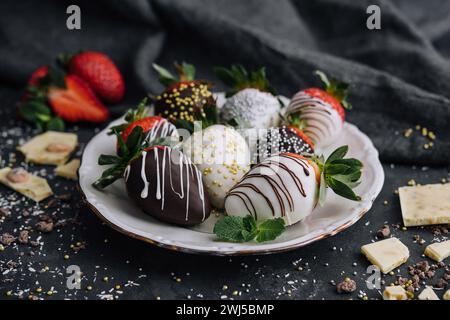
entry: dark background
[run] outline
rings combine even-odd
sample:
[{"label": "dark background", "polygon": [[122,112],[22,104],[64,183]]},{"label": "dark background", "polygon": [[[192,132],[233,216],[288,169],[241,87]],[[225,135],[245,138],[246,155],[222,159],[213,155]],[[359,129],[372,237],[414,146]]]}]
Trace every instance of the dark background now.
[{"label": "dark background", "polygon": [[[371,137],[380,152],[386,175],[385,185],[372,210],[354,226],[336,236],[288,253],[266,256],[224,258],[190,255],[163,250],[118,234],[102,224],[83,204],[74,183],[53,177],[52,167],[32,166],[29,170],[47,176],[56,194],[73,193],[73,201],[48,208],[32,204],[0,185],[0,207],[12,207],[12,215],[0,223],[0,232],[16,233],[25,226],[35,226],[41,210],[59,220],[68,219],[67,225],[45,236],[34,231],[31,238],[41,237],[42,246],[34,249],[21,245],[10,246],[0,253],[0,298],[27,298],[30,292],[44,299],[79,298],[101,298],[118,284],[123,288],[111,291],[115,297],[122,299],[220,298],[341,299],[358,298],[361,289],[371,298],[380,298],[379,292],[365,288],[365,269],[369,264],[359,252],[360,246],[371,241],[377,230],[387,223],[411,251],[410,264],[419,261],[424,248],[434,237],[428,229],[414,228],[404,231],[395,227],[401,220],[398,197],[392,192],[413,178],[419,183],[436,183],[449,178],[450,152],[450,2],[444,0],[414,1],[357,1],[347,0],[287,1],[208,1],[190,0],[132,1],[93,1],[0,1],[0,167],[7,165],[17,144],[37,133],[33,128],[16,120],[16,103],[21,97],[26,80],[34,69],[53,60],[59,52],[74,52],[84,49],[103,51],[112,57],[124,74],[127,88],[126,101],[111,108],[114,118],[138,102],[147,92],[160,92],[162,88],[151,68],[152,61],[168,66],[173,60],[193,62],[197,67],[200,77],[216,80],[211,72],[213,66],[239,62],[251,68],[266,66],[269,78],[282,95],[292,96],[299,88],[318,84],[312,70],[319,69],[354,85],[350,99],[355,108],[348,113],[348,119]],[[83,273],[82,290],[66,290],[65,268],[72,264],[80,266]],[[66,6],[79,3],[82,14],[82,31],[66,30]],[[382,30],[369,31],[366,27],[366,9],[369,4],[377,4],[381,7]],[[423,125],[437,134],[433,149],[425,150],[422,146],[429,141],[417,131],[408,139],[403,136],[405,129]],[[341,282],[347,275],[357,281],[359,290],[349,295],[338,295],[330,280]],[[86,124],[68,128],[78,133],[82,147],[100,129]],[[86,241],[86,248],[75,254],[69,246],[79,241]],[[417,233],[427,241],[424,245],[412,242]],[[18,153],[16,165],[26,166]],[[394,282],[394,276],[386,276],[386,283]],[[31,217],[22,217],[25,210],[32,212]],[[45,294],[48,290],[54,290],[52,297]],[[406,265],[399,272],[406,276]],[[43,289],[42,293],[35,293],[38,287]],[[90,284],[93,291],[84,290]],[[48,271],[40,272],[47,265]]]}]

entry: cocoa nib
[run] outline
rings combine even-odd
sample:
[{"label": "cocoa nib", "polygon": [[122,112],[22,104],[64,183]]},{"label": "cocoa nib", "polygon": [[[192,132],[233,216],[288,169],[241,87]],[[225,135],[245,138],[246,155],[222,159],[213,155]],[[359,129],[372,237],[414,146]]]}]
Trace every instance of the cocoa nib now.
[{"label": "cocoa nib", "polygon": [[67,194],[64,194],[57,196],[58,199],[64,202],[70,202],[72,199],[72,195],[69,193],[65,193]]},{"label": "cocoa nib", "polygon": [[11,244],[16,241],[16,238],[12,235],[8,233],[3,233],[1,237],[0,235],[0,243],[6,246],[10,245]]},{"label": "cocoa nib", "polygon": [[447,286],[448,282],[443,279],[439,279],[437,283],[435,285],[436,288],[445,288]]},{"label": "cocoa nib", "polygon": [[18,239],[19,243],[24,244],[28,244],[29,240],[29,231],[25,230],[21,230],[23,231],[20,231]]},{"label": "cocoa nib", "polygon": [[10,211],[8,209],[0,207],[0,218],[2,217],[6,217],[10,216]]},{"label": "cocoa nib", "polygon": [[343,282],[339,283],[336,287],[338,293],[351,293],[355,291],[356,289],[356,283],[354,280],[346,278]]},{"label": "cocoa nib", "polygon": [[49,233],[53,231],[54,225],[52,221],[47,221],[43,220],[45,221],[41,221],[36,224],[36,229],[41,232],[45,233]]},{"label": "cocoa nib", "polygon": [[388,225],[384,225],[383,228],[377,231],[377,237],[380,238],[387,238],[389,237],[391,232],[390,233],[390,229]]}]

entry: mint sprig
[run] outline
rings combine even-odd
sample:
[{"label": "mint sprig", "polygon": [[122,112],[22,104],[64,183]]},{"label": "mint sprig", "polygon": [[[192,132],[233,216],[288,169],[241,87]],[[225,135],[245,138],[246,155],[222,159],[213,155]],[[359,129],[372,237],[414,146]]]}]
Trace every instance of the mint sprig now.
[{"label": "mint sprig", "polygon": [[217,221],[214,227],[214,233],[218,238],[220,240],[230,242],[242,243],[251,241],[255,239],[259,243],[273,240],[283,233],[286,229],[284,220],[281,218],[268,219],[258,224],[253,216],[249,215],[244,217],[234,216],[225,216]]}]

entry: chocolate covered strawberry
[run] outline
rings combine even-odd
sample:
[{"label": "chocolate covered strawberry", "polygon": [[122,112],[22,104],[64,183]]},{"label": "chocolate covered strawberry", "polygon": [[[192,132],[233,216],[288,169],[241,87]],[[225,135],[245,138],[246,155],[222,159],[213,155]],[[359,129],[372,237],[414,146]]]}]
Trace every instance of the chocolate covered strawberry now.
[{"label": "chocolate covered strawberry", "polygon": [[209,193],[212,205],[218,208],[223,208],[225,195],[233,185],[235,185],[250,168],[250,156],[247,144],[243,137],[235,130],[231,127],[217,124],[208,127],[201,131],[197,131],[184,142],[183,147],[183,152],[188,155],[203,174],[203,179],[206,189]]},{"label": "chocolate covered strawberry", "polygon": [[145,140],[149,143],[153,143],[157,139],[170,137],[175,138],[174,143],[179,136],[176,127],[166,119],[159,116],[150,116],[147,109],[148,99],[144,98],[139,104],[137,108],[128,110],[124,117],[125,122],[115,126],[110,127],[108,134],[119,134],[124,142],[126,143],[130,134],[131,134],[135,127],[141,127],[145,136]]},{"label": "chocolate covered strawberry", "polygon": [[255,141],[255,143],[251,145],[252,156],[252,163],[258,163],[267,158],[282,153],[309,154],[314,154],[314,145],[309,137],[299,129],[294,127],[288,127],[284,126],[277,128],[270,128],[266,130],[257,130],[258,136],[256,139],[248,139],[251,141]]},{"label": "chocolate covered strawberry", "polygon": [[212,209],[210,204],[209,197],[202,182],[202,174],[186,155],[175,149],[164,146],[155,146],[147,149],[138,157],[130,162],[125,171],[125,183],[129,197],[146,213],[162,221],[179,225],[187,226],[199,224],[208,218]]},{"label": "chocolate covered strawberry", "polygon": [[291,153],[283,153],[266,159],[251,169],[228,193],[225,199],[225,205],[226,213],[231,216],[243,216],[251,215],[257,220],[262,220],[282,217],[289,226],[302,220],[310,214],[318,203],[323,204],[325,200],[325,194],[327,187],[331,188],[335,193],[350,200],[359,201],[360,197],[355,194],[352,189],[358,185],[361,175],[362,163],[356,159],[343,159],[348,150],[348,146],[343,146],[334,151],[325,162],[322,157],[308,157]]},{"label": "chocolate covered strawberry", "polygon": [[310,88],[302,90],[295,94],[292,99],[284,114],[288,123],[301,129],[313,140],[316,145],[322,148],[331,145],[337,138],[342,130],[345,119],[345,109],[350,109],[351,105],[346,100],[348,93],[348,84],[338,82],[334,79],[328,79],[324,72],[316,71],[316,73],[325,84],[325,89],[315,88]]},{"label": "chocolate covered strawberry", "polygon": [[[205,121],[207,117],[211,112],[215,113],[216,106],[216,102],[209,88],[210,84],[204,81],[199,80],[195,80],[195,66],[185,63],[180,64],[174,64],[179,74],[179,79],[175,78],[169,71],[158,65],[154,64],[153,67],[159,74],[159,78],[162,83],[167,86],[163,92],[155,97],[154,105],[155,107],[155,114],[166,118],[173,123],[180,123],[184,126],[191,124],[197,120]],[[211,122],[215,122],[214,118]]]},{"label": "chocolate covered strawberry", "polygon": [[248,72],[242,65],[233,65],[228,69],[221,67],[215,68],[216,73],[231,89],[226,95],[228,98],[221,109],[220,117],[223,121],[234,125],[237,120],[249,128],[265,128],[277,126],[280,120],[279,113],[281,105],[275,94],[274,90],[268,81],[266,77],[265,69],[263,68],[253,72]]},{"label": "chocolate covered strawberry", "polygon": [[81,78],[89,84],[93,90],[100,98],[106,102],[116,103],[122,100],[125,92],[125,86],[122,74],[121,73],[113,61],[106,55],[104,53],[92,51],[85,51],[74,55],[60,55],[59,60],[67,69],[69,74],[75,75]]}]

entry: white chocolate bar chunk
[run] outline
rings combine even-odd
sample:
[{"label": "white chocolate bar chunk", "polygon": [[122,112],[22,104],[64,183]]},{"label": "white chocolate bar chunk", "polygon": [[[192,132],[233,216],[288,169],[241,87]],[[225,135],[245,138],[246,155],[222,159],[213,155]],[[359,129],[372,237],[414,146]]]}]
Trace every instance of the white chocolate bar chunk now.
[{"label": "white chocolate bar chunk", "polygon": [[409,257],[409,250],[399,239],[395,238],[390,238],[384,240],[373,243],[368,244],[361,247],[361,251],[367,258],[370,262],[379,267],[382,272],[386,274],[407,261]]},{"label": "white chocolate bar chunk", "polygon": [[0,170],[0,182],[10,188],[28,197],[37,202],[41,201],[52,195],[53,193],[46,179],[30,174],[28,180],[24,182],[16,183],[11,182],[7,177],[12,168],[5,168]]},{"label": "white chocolate bar chunk", "polygon": [[388,286],[390,287],[386,287],[383,293],[383,299],[386,300],[406,300],[408,299],[407,294],[405,290],[402,286]]},{"label": "white chocolate bar chunk", "polygon": [[400,201],[404,225],[407,226],[415,226],[450,223],[450,183],[445,184],[434,184],[406,187],[399,188]]},{"label": "white chocolate bar chunk", "polygon": [[76,147],[78,138],[76,134],[48,131],[33,138],[23,145],[16,148],[25,155],[26,161],[39,164],[49,164],[56,165],[65,163],[70,155]]},{"label": "white chocolate bar chunk", "polygon": [[78,159],[74,159],[69,162],[65,164],[61,165],[58,165],[55,170],[55,174],[58,176],[64,177],[64,178],[72,180],[77,180],[78,178],[77,172],[80,166],[80,160]]},{"label": "white chocolate bar chunk", "polygon": [[425,250],[425,255],[434,260],[438,262],[440,262],[450,256],[450,240],[449,240],[438,243],[434,243],[427,246]]},{"label": "white chocolate bar chunk", "polygon": [[450,300],[450,289],[449,289],[444,293],[443,298],[443,300]]},{"label": "white chocolate bar chunk", "polygon": [[419,294],[418,299],[421,300],[440,300],[438,296],[436,294],[432,288],[433,287],[428,286]]}]

